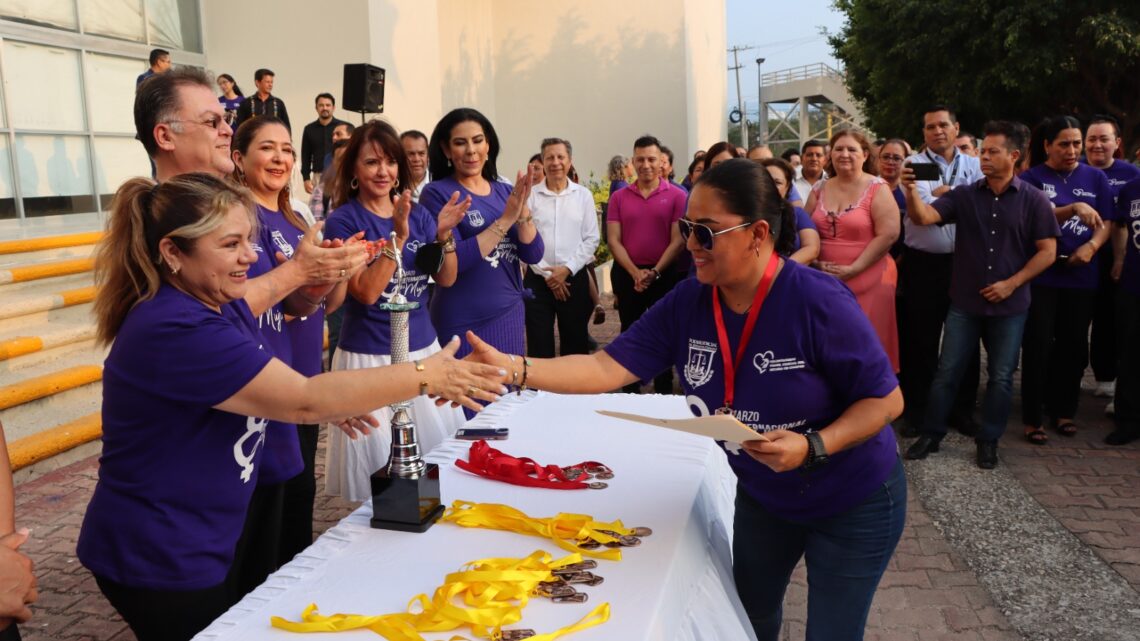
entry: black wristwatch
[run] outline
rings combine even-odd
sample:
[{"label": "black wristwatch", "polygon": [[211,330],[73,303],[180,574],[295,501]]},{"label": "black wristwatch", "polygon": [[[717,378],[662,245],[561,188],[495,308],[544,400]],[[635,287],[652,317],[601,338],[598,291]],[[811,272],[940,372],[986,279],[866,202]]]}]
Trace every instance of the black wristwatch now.
[{"label": "black wristwatch", "polygon": [[808,454],[801,469],[804,471],[811,471],[820,468],[828,462],[829,458],[821,435],[817,432],[812,431],[805,434],[808,444]]}]

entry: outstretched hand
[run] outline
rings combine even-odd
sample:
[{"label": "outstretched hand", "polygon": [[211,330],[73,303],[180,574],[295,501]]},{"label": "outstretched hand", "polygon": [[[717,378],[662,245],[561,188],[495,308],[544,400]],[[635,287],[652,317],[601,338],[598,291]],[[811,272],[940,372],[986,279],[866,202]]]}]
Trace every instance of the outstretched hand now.
[{"label": "outstretched hand", "polygon": [[[460,346],[460,340],[457,335],[439,352],[424,360],[423,380],[427,385],[428,396],[438,397],[437,404],[451,403],[455,406],[462,406],[477,412],[483,408],[476,400],[495,402],[508,391],[503,384],[507,374],[505,369],[473,359],[458,360],[454,357]],[[469,337],[474,335],[469,332]]]}]

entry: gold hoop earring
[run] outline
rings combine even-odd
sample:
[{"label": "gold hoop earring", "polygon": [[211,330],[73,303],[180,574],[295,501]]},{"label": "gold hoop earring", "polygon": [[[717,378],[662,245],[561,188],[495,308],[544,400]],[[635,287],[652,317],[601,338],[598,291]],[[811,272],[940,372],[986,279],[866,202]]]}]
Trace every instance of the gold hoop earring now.
[{"label": "gold hoop earring", "polygon": [[246,186],[246,178],[243,171],[239,166],[235,166],[235,177],[238,183],[242,185],[242,186]]},{"label": "gold hoop earring", "polygon": [[350,188],[354,190],[358,189],[359,188],[359,184],[357,178],[355,177],[354,176],[350,182]]},{"label": "gold hoop earring", "polygon": [[393,190],[398,189],[400,185],[400,182],[398,177],[393,186]]}]

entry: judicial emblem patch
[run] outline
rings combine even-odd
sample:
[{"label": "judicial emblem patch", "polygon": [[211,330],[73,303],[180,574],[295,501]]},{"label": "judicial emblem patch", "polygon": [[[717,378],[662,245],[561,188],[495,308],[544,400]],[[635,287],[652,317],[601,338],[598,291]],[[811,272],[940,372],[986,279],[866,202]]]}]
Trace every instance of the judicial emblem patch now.
[{"label": "judicial emblem patch", "polygon": [[473,227],[481,227],[486,223],[480,211],[476,210],[469,210],[467,213],[468,222]]},{"label": "judicial emblem patch", "polygon": [[689,339],[689,348],[688,357],[683,374],[691,388],[698,388],[711,380],[713,373],[712,361],[717,351],[717,344],[710,342],[693,339]]}]

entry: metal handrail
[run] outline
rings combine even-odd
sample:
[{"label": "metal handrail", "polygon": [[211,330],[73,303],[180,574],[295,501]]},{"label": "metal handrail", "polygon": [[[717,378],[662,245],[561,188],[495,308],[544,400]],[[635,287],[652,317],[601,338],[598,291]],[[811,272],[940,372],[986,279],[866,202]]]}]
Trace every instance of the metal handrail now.
[{"label": "metal handrail", "polygon": [[761,74],[761,86],[767,86],[820,77],[832,77],[842,82],[843,73],[822,62]]}]

